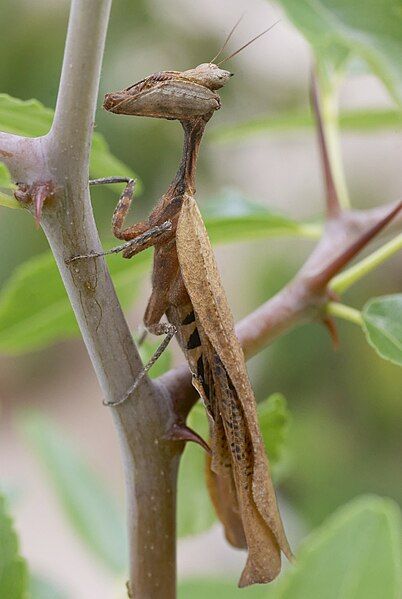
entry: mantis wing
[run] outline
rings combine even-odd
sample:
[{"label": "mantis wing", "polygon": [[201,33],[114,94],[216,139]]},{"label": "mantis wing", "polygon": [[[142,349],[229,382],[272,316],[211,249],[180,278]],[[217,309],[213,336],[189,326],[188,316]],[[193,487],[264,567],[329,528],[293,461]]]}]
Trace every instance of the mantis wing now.
[{"label": "mantis wing", "polygon": [[[219,358],[216,370],[218,374],[223,371],[222,383],[217,391],[221,396],[222,416],[229,440],[233,446],[232,460],[244,529],[249,550],[249,556],[239,584],[243,586],[257,582],[266,582],[276,577],[280,570],[280,550],[291,560],[292,556],[277,506],[275,493],[270,475],[268,462],[258,424],[255,399],[248,376],[243,353],[235,333],[234,322],[220,278],[212,248],[198,207],[192,195],[184,195],[176,233],[177,252],[184,282],[193,306],[204,333]],[[251,480],[243,475],[239,456],[244,456],[241,461],[251,464]],[[242,437],[232,438],[233,423],[237,431],[243,431]],[[237,457],[234,450],[240,448]],[[230,405],[230,410],[224,407]]]},{"label": "mantis wing", "polygon": [[180,79],[172,79],[166,78],[166,80],[152,80],[152,85],[149,85],[147,79],[125,90],[106,94],[104,107],[111,112],[122,114],[160,118],[185,120],[206,114],[220,107],[219,97],[216,93],[201,85]]}]

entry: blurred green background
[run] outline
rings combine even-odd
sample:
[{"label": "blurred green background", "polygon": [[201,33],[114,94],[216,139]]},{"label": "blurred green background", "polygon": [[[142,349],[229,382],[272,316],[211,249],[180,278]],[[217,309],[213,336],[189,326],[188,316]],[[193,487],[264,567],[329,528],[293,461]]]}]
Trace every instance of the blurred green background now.
[{"label": "blurred green background", "polygon": [[[341,346],[335,353],[325,329],[318,324],[305,325],[286,335],[250,362],[250,370],[258,401],[278,391],[286,397],[291,415],[285,472],[281,474],[280,495],[285,501],[291,519],[296,519],[294,538],[320,524],[327,515],[351,498],[364,493],[374,493],[392,498],[402,505],[401,453],[402,449],[402,369],[380,359],[354,324],[339,324]],[[221,95],[223,108],[214,117],[201,151],[197,194],[201,207],[229,189],[229,197],[236,194],[294,218],[315,220],[322,213],[323,193],[313,130],[307,128],[293,133],[275,134],[263,131],[247,139],[224,143],[217,142],[218,127],[258,117],[308,109],[309,47],[275,4],[254,0],[247,3],[247,13],[231,44],[232,50],[281,15],[283,21],[265,38],[230,65],[236,75]],[[77,338],[25,356],[0,358],[0,392],[2,407],[2,451],[5,458],[1,484],[15,499],[16,518],[24,552],[39,570],[50,572],[81,596],[67,568],[60,568],[46,552],[59,551],[63,530],[62,517],[34,466],[30,451],[16,424],[16,415],[23,406],[37,407],[59,421],[59,426],[83,448],[92,467],[98,470],[118,497],[123,495],[116,440],[81,341]],[[163,3],[152,0],[114,0],[99,95],[127,86],[151,72],[167,69],[183,70],[208,60],[215,54],[226,34],[245,7],[243,2],[202,2],[202,7],[180,0]],[[0,40],[0,91],[22,99],[36,98],[49,107],[54,107],[63,52],[69,2],[4,0],[1,8],[3,25]],[[181,151],[181,133],[179,124],[149,119],[112,116],[98,108],[95,129],[103,133],[115,155],[138,173],[144,190],[135,203],[133,220],[145,216],[172,179]],[[311,240],[273,239],[228,244],[217,249],[223,279],[237,319],[245,315],[287,283],[313,247]],[[354,207],[376,206],[400,198],[402,134],[398,126],[382,131],[342,134],[345,171]],[[48,248],[44,237],[25,212],[0,208],[0,285],[4,284],[17,265]],[[393,105],[382,84],[359,63],[342,88],[341,107],[387,108]],[[398,255],[347,293],[346,302],[360,308],[369,297],[401,292],[402,266]],[[111,242],[110,217],[117,197],[109,189],[93,191],[95,213],[104,243]],[[35,511],[49,505],[49,539],[38,544],[39,522],[33,523]],[[149,286],[144,280],[144,289],[128,316],[134,329],[140,324]],[[92,584],[99,573],[91,558],[82,564],[83,578]],[[105,577],[96,597],[111,597],[102,593],[107,582],[110,590],[114,583]],[[63,555],[68,560],[76,548],[71,538]],[[194,572],[188,564],[182,567],[185,575]],[[182,361],[178,351],[173,359]]]}]

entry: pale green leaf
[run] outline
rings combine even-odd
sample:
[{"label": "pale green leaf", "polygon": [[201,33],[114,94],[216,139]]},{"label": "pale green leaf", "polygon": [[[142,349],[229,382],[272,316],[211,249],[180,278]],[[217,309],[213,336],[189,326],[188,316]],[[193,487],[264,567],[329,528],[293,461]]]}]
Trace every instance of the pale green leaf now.
[{"label": "pale green leaf", "polygon": [[6,599],[27,599],[28,571],[26,562],[19,553],[19,547],[17,535],[14,529],[12,520],[7,511],[5,499],[0,495],[0,597]]},{"label": "pale green leaf", "polygon": [[21,209],[22,207],[19,203],[10,192],[2,191],[0,188],[0,206],[1,206],[13,209]]},{"label": "pale green leaf", "polygon": [[288,410],[285,397],[281,393],[276,393],[258,404],[258,416],[260,428],[274,477],[280,472],[284,455],[289,428],[290,414]]},{"label": "pale green leaf", "polygon": [[[315,123],[311,112],[289,112],[265,116],[237,123],[217,127],[210,133],[210,139],[219,142],[229,142],[246,139],[264,133],[277,134],[313,128]],[[361,133],[388,130],[395,130],[402,128],[402,114],[399,110],[383,109],[368,109],[340,113],[339,125],[342,130]]]},{"label": "pale green leaf", "polygon": [[402,365],[402,294],[393,294],[395,295],[384,296],[372,299],[364,307],[362,313],[364,331],[369,342],[380,356],[398,365]]},{"label": "pale green leaf", "polygon": [[[2,289],[0,296],[0,351],[13,355],[40,349],[58,340],[78,335],[78,327],[52,254],[50,252],[30,259],[15,270],[12,276]],[[140,280],[150,264],[150,252],[144,252],[131,262],[116,256],[109,258],[109,265],[116,289],[123,306],[128,306],[138,292]]]},{"label": "pale green leaf", "polygon": [[53,110],[46,108],[38,100],[32,99],[24,101],[17,98],[12,97],[7,94],[0,94],[0,130],[4,132],[10,133],[21,136],[34,137],[45,135],[50,130],[53,118]]},{"label": "pale green leaf", "polygon": [[[54,114],[53,110],[45,107],[38,101],[34,99],[23,101],[5,94],[0,94],[0,131],[11,133],[18,135],[30,137],[43,136],[50,130]],[[91,177],[96,178],[111,176],[125,176],[135,177],[133,171],[112,154],[103,136],[99,133],[94,133],[90,161],[90,171]],[[120,186],[110,185],[111,189],[118,191]],[[140,193],[140,184],[135,192]]]},{"label": "pale green leaf", "polygon": [[[179,537],[194,535],[209,529],[216,519],[215,513],[210,500],[205,481],[205,451],[199,446],[193,443],[187,443],[180,463],[178,489],[178,533]],[[208,441],[208,425],[205,410],[200,404],[196,404],[190,413],[187,424]]]},{"label": "pale green leaf", "polygon": [[401,548],[401,526],[399,507],[390,500],[372,496],[367,496],[356,499],[339,509],[306,539],[296,557],[295,565],[287,571],[269,596],[270,599],[364,599],[400,599],[402,591],[401,568],[402,559]]},{"label": "pale green leaf", "polygon": [[124,517],[121,510],[105,485],[88,466],[74,442],[68,441],[64,433],[49,420],[37,412],[26,412],[22,418],[22,427],[26,437],[40,461],[46,469],[50,481],[57,495],[64,512],[72,527],[93,554],[97,555],[110,570],[119,574],[124,571],[126,558]]},{"label": "pale green leaf", "polygon": [[[93,178],[99,178],[111,176],[119,177],[131,177],[137,179],[135,191],[136,196],[141,195],[142,187],[141,182],[132,170],[128,166],[113,155],[110,150],[104,137],[99,133],[94,133],[92,141],[92,146],[90,158],[90,176]],[[111,183],[108,187],[116,192],[120,192],[124,184],[117,185]]]},{"label": "pale green leaf", "polygon": [[0,206],[4,206],[10,208],[21,208],[20,204],[17,201],[14,197],[11,190],[14,188],[9,172],[5,164],[0,161]]},{"label": "pale green leaf", "polygon": [[223,194],[203,205],[202,212],[207,228],[209,237],[213,243],[219,243],[280,236],[300,236],[315,239],[319,238],[322,230],[321,225],[314,223],[299,223],[278,212],[274,212],[261,205],[249,201],[235,190],[227,190]]},{"label": "pale green leaf", "polygon": [[4,163],[0,162],[0,187],[6,187],[6,188],[12,185],[12,183],[9,171]]},{"label": "pale green leaf", "polygon": [[381,78],[395,99],[402,105],[402,5],[400,0],[383,0],[379,2],[360,0],[278,0],[293,23],[311,43],[320,61],[330,63],[335,69],[346,60],[350,54],[356,55],[365,60],[376,75]]},{"label": "pale green leaf", "polygon": [[222,580],[191,580],[182,582],[179,588],[179,598],[203,599],[205,597],[227,599],[238,596],[247,599],[349,599],[399,599],[402,595],[401,562],[401,522],[399,509],[395,503],[390,500],[372,496],[365,496],[354,500],[339,509],[305,540],[297,553],[294,565],[285,570],[277,583],[238,590],[235,583]]}]

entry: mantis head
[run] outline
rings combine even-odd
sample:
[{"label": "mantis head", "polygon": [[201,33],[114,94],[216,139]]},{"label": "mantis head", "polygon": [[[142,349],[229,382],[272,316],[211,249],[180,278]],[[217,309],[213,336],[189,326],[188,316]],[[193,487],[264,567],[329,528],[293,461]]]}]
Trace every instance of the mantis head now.
[{"label": "mantis head", "polygon": [[233,73],[222,69],[212,63],[203,63],[192,69],[183,72],[182,75],[184,78],[201,85],[211,90],[216,90],[222,88],[233,75]]}]

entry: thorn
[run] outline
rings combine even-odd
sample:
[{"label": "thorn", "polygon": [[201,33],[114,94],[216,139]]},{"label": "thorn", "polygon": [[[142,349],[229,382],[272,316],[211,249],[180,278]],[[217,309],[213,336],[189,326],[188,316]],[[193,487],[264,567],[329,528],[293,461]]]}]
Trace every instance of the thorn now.
[{"label": "thorn", "polygon": [[54,197],[55,195],[55,184],[50,180],[45,182],[40,181],[29,184],[25,183],[18,183],[18,188],[14,193],[16,199],[26,205],[32,202],[36,225],[37,229],[40,225],[43,205],[45,201]]},{"label": "thorn", "polygon": [[332,341],[333,349],[335,350],[339,349],[340,342],[338,332],[335,321],[334,319],[328,316],[326,316],[322,318],[322,322],[325,326],[330,336]]},{"label": "thorn", "polygon": [[310,278],[310,289],[314,291],[323,291],[333,277],[353,259],[398,213],[402,207],[402,200],[397,205],[392,208],[389,213],[376,224],[370,228],[367,232],[363,234],[318,274]]},{"label": "thorn", "polygon": [[39,228],[41,219],[43,205],[48,196],[49,191],[47,184],[38,186],[33,195],[34,212],[36,227]]},{"label": "thorn", "polygon": [[312,107],[316,122],[317,128],[319,147],[324,177],[326,193],[326,198],[327,218],[333,218],[341,213],[341,208],[333,176],[324,129],[320,103],[319,93],[315,71],[312,71],[311,76],[311,88],[310,90]]},{"label": "thorn", "polygon": [[176,441],[192,442],[196,443],[202,447],[208,454],[211,454],[211,450],[209,446],[203,438],[191,428],[184,424],[180,424],[174,423],[170,430],[165,437],[166,439]]}]

